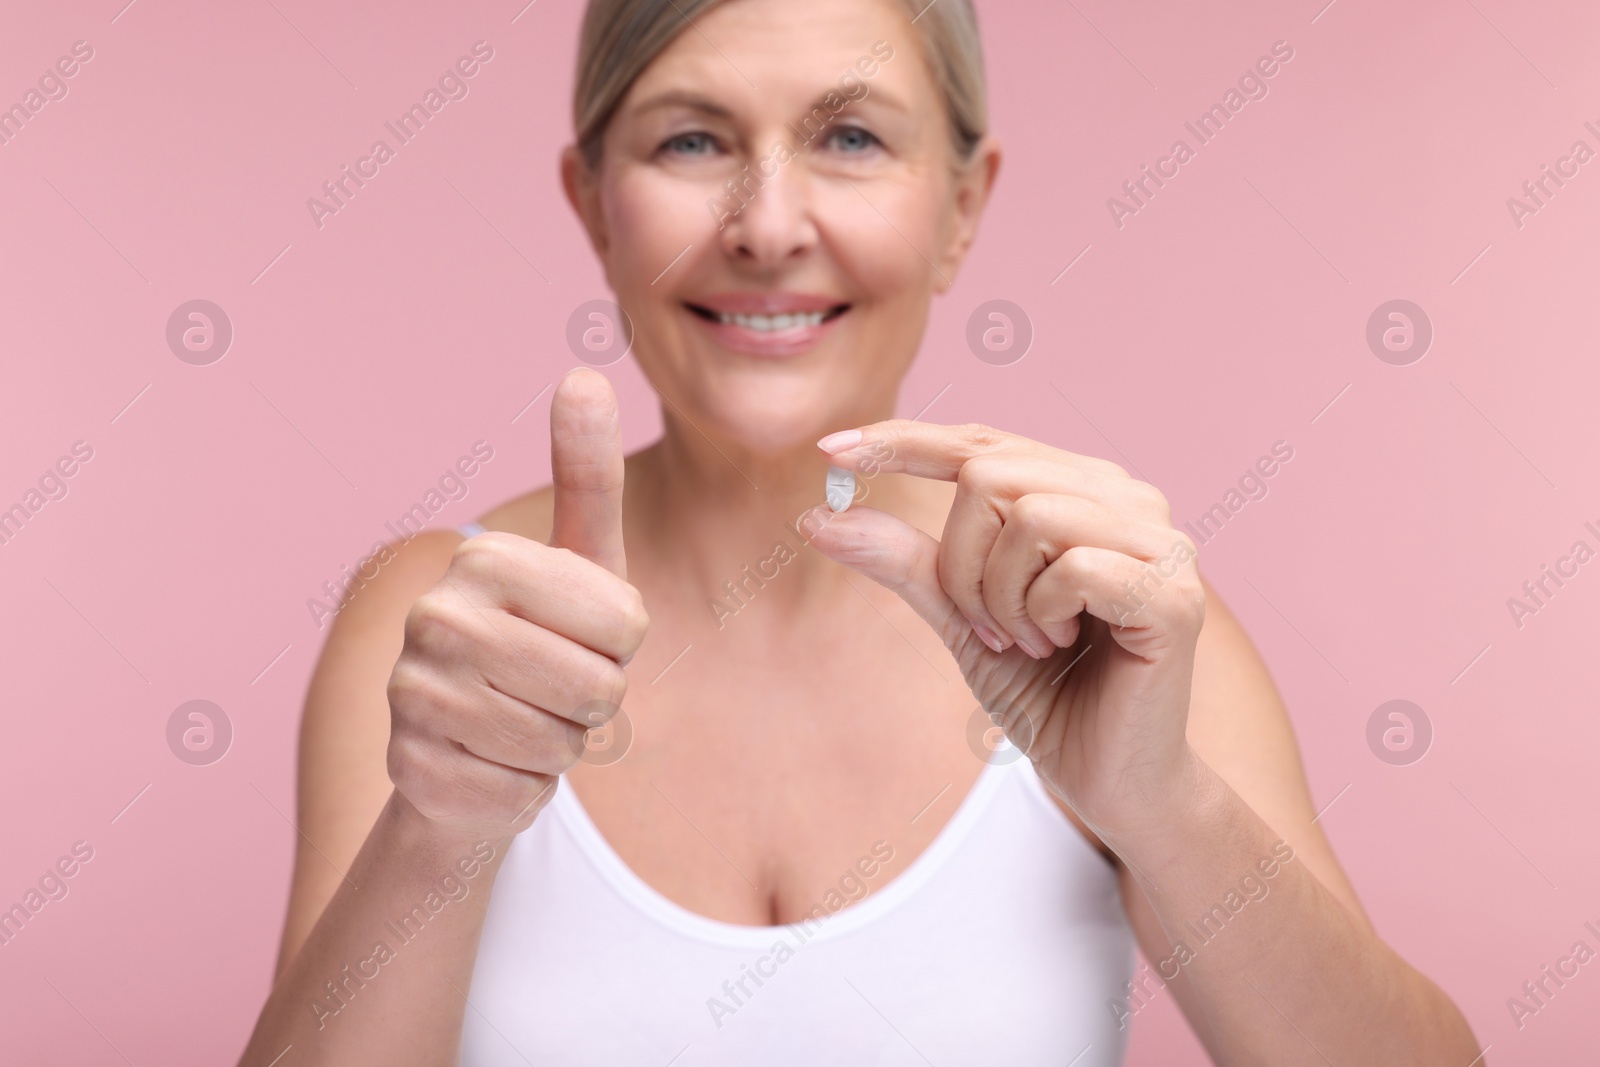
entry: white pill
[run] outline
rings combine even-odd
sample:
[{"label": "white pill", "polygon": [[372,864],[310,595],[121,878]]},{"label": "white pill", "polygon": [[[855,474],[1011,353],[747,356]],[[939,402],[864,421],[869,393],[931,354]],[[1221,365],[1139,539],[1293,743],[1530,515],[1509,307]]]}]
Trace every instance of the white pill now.
[{"label": "white pill", "polygon": [[832,512],[842,512],[848,509],[854,498],[856,487],[855,473],[851,470],[830,466],[827,473],[826,484],[826,500]]}]

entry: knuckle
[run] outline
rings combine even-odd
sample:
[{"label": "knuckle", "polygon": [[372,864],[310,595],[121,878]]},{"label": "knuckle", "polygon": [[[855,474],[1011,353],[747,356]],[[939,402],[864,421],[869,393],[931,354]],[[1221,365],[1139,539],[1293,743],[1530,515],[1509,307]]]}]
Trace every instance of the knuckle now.
[{"label": "knuckle", "polygon": [[432,783],[436,777],[437,758],[426,743],[410,731],[401,730],[392,734],[386,755],[386,768],[392,783],[409,797],[414,798],[432,794]]},{"label": "knuckle", "polygon": [[1170,517],[1171,512],[1169,500],[1157,487],[1147,482],[1138,481],[1133,484],[1137,487],[1136,491],[1142,503],[1152,511],[1159,515]]},{"label": "knuckle", "polygon": [[451,560],[451,567],[464,573],[471,574],[495,557],[499,550],[494,531],[486,531],[481,534],[464,540],[455,547]]},{"label": "knuckle", "polygon": [[[583,728],[598,725],[610,716],[621,703],[627,689],[627,673],[611,660],[600,657],[591,675],[584,680],[579,707],[583,708],[598,701],[605,705],[603,717],[596,721],[583,721]],[[590,709],[590,718],[596,718],[595,709]]]},{"label": "knuckle", "polygon": [[650,624],[650,620],[641,592],[635,587],[627,584],[621,607],[621,619],[625,645],[635,647],[642,642]]},{"label": "knuckle", "polygon": [[458,615],[454,607],[435,591],[429,591],[414,601],[407,613],[404,626],[406,644],[425,651],[450,647],[460,627]]},{"label": "knuckle", "polygon": [[1138,481],[1135,477],[1122,465],[1104,456],[1085,453],[1078,454],[1081,465],[1089,473],[1111,478],[1118,481]]},{"label": "knuckle", "polygon": [[[519,743],[525,758],[518,763],[526,772],[559,775],[572,767],[579,760],[584,748],[584,736],[589,728],[602,724],[598,722],[579,723],[553,712],[536,712],[537,720],[528,730]],[[599,718],[592,709],[585,709],[582,703],[568,714],[583,712],[587,718]]]},{"label": "knuckle", "polygon": [[521,742],[525,755],[525,767],[532,773],[561,774],[577,760],[572,735],[575,728],[569,723],[542,716],[544,720],[532,729]]},{"label": "knuckle", "polygon": [[412,673],[413,669],[411,658],[403,651],[391,671],[386,683],[385,694],[391,709],[398,703],[403,701],[413,683]]},{"label": "knuckle", "polygon": [[517,797],[513,798],[518,806],[513,810],[510,823],[511,827],[519,831],[526,828],[549,802],[558,786],[558,777],[537,772],[533,772],[524,776],[522,784]]},{"label": "knuckle", "polygon": [[1042,530],[1060,513],[1061,504],[1047,496],[1042,494],[1024,494],[1013,503],[1009,521],[1016,523],[1026,532],[1034,532]]},{"label": "knuckle", "polygon": [[403,653],[397,660],[387,682],[386,693],[392,711],[404,719],[400,713],[402,709],[409,709],[427,690],[427,669],[411,656]]},{"label": "knuckle", "polygon": [[1008,465],[1007,461],[991,454],[980,454],[965,460],[957,473],[957,485],[969,491],[981,493],[985,488],[994,484],[1001,473]]},{"label": "knuckle", "polygon": [[614,664],[610,664],[607,673],[609,677],[609,689],[604,699],[613,707],[620,707],[628,688],[628,677],[626,671]]},{"label": "knuckle", "polygon": [[1062,572],[1062,577],[1072,586],[1081,587],[1090,574],[1093,566],[1087,550],[1089,546],[1075,544],[1069,547],[1060,555],[1052,566]]},{"label": "knuckle", "polygon": [[985,424],[977,423],[966,423],[961,426],[962,432],[971,444],[982,449],[992,448],[1003,442],[1005,435],[1000,431]]},{"label": "knuckle", "polygon": [[444,738],[473,723],[479,714],[454,677],[427,664],[403,659],[392,671],[388,688],[391,713],[391,730],[398,736],[408,737],[417,744],[436,748]]},{"label": "knuckle", "polygon": [[467,582],[473,584],[490,584],[496,581],[503,575],[507,560],[512,550],[514,536],[501,531],[487,531],[462,542],[457,546],[452,557],[450,568]]},{"label": "knuckle", "polygon": [[585,739],[587,728],[574,726],[569,724],[560,735],[552,737],[548,761],[541,770],[542,773],[557,774],[565,773],[577,764],[585,750]]}]

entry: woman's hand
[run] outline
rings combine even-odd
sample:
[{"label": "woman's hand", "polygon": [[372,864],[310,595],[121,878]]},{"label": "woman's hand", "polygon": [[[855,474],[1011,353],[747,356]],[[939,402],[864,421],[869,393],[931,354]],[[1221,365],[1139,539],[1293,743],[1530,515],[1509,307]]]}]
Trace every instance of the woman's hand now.
[{"label": "woman's hand", "polygon": [[956,495],[940,541],[879,509],[853,507],[843,513],[813,512],[820,525],[810,543],[896,592],[941,636],[978,701],[1032,761],[1043,779],[1103,838],[1136,832],[1188,800],[1194,785],[1195,757],[1185,738],[1194,655],[1205,610],[1193,541],[1173,527],[1166,498],[1116,465],[979,425],[948,426],[893,419],[860,428],[861,439],[832,454],[832,464],[957,482]]},{"label": "woman's hand", "polygon": [[622,532],[623,457],[615,395],[605,377],[584,368],[566,375],[552,397],[551,423],[554,512],[550,545],[491,530],[459,545],[442,580],[414,603],[405,621],[404,646],[387,686],[392,722],[387,767],[397,790],[417,812],[455,834],[497,838],[525,830],[554,791],[557,776],[578,761],[586,731],[609,720],[622,700],[627,683],[622,665],[643,641],[649,621],[639,591],[627,583]]}]

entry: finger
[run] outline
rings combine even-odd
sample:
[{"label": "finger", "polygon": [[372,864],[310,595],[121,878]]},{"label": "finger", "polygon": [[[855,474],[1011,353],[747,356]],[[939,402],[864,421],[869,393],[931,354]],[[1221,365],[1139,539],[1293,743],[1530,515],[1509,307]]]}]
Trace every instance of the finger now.
[{"label": "finger", "polygon": [[966,461],[982,455],[1034,456],[1085,469],[1127,477],[1127,471],[1110,461],[1053,448],[1031,439],[979,424],[945,425],[914,420],[894,419],[859,427],[860,438],[854,441],[843,432],[823,438],[831,447],[823,449],[833,456],[835,465],[857,470],[870,466],[886,471],[949,481],[955,479]]},{"label": "finger", "polygon": [[1127,651],[1151,660],[1183,641],[1191,643],[1198,635],[1204,616],[1204,592],[1194,563],[1193,544],[1184,539],[1154,563],[1109,549],[1085,545],[1072,547],[1060,555],[1030,586],[1025,601],[1030,618],[1047,631],[1063,626],[1067,620],[1085,612],[1109,623],[1112,638]]},{"label": "finger", "polygon": [[439,607],[429,597],[417,602],[408,618],[408,640],[414,640],[431,662],[445,665],[512,698],[576,721],[582,721],[584,706],[600,699],[619,705],[628,685],[623,659],[632,655],[591,649],[566,636],[516,616],[476,602],[453,580],[450,584],[465,606]]},{"label": "finger", "polygon": [[[501,531],[489,531],[459,544],[446,577],[458,594],[482,616],[489,617],[497,610],[617,660],[632,655],[641,645],[650,623],[638,590],[619,577],[599,569],[578,555],[552,551],[537,542]],[[468,588],[476,592],[467,598]]]},{"label": "finger", "polygon": [[482,689],[483,703],[467,718],[441,726],[448,736],[472,754],[484,760],[517,770],[552,775],[564,773],[576,762],[582,750],[582,739],[592,724],[573,720],[530,705],[493,689]]},{"label": "finger", "polygon": [[615,659],[602,655],[549,631],[503,614],[490,632],[474,637],[480,648],[471,667],[487,686],[511,699],[587,727],[594,725],[592,712],[597,708],[606,708],[605,718],[621,704],[628,686],[626,671]]},{"label": "finger", "polygon": [[526,828],[554,793],[558,777],[502,765],[460,751],[441,766],[436,740],[397,738],[388,753],[389,775],[418,811],[446,823],[508,822],[516,833]]},{"label": "finger", "polygon": [[604,375],[583,366],[570,371],[555,388],[550,417],[552,479],[554,488],[553,519],[549,545],[570,550],[626,579],[622,524],[624,464],[616,396]]},{"label": "finger", "polygon": [[984,565],[982,587],[985,606],[1007,632],[1017,635],[1026,646],[1047,652],[1056,647],[1067,647],[1076,638],[1078,626],[1072,619],[1053,619],[1050,627],[1043,626],[1028,612],[1027,597],[1036,579],[1067,550],[1082,545],[1107,549],[1143,561],[1156,560],[1182,536],[1171,529],[1152,522],[1130,521],[1125,515],[1093,501],[1071,495],[1039,493],[1021,496],[1013,505]]},{"label": "finger", "polygon": [[[1102,496],[1107,476],[1038,457],[981,455],[966,461],[956,479],[957,489],[941,538],[939,572],[941,584],[968,619],[997,635],[1002,650],[1020,635],[994,616],[986,604],[983,585],[987,561],[1017,498],[1031,491]],[[1023,647],[1038,659],[1049,653],[1049,644],[1025,639]]]},{"label": "finger", "polygon": [[944,645],[959,656],[963,644],[974,631],[939,583],[937,568],[940,543],[924,532],[883,511],[868,507],[852,507],[848,512],[832,513],[823,505],[801,516],[800,523],[810,532],[810,544],[831,559],[856,570],[896,593],[938,634]]}]

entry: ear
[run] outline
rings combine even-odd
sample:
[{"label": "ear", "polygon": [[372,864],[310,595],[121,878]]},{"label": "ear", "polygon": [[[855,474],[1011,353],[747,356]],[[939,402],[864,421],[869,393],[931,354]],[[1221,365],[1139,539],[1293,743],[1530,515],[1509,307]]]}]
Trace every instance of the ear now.
[{"label": "ear", "polygon": [[969,160],[957,165],[954,173],[953,210],[951,223],[941,256],[941,278],[935,281],[936,290],[942,293],[948,289],[976,235],[978,224],[997,176],[1002,156],[999,140],[992,134],[985,134],[976,145]]},{"label": "ear", "polygon": [[600,205],[598,177],[588,165],[577,145],[567,145],[562,152],[560,162],[561,179],[566,196],[584,226],[595,252],[603,258],[609,242]]}]

